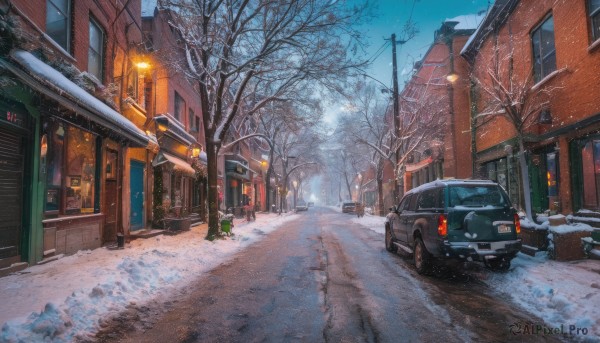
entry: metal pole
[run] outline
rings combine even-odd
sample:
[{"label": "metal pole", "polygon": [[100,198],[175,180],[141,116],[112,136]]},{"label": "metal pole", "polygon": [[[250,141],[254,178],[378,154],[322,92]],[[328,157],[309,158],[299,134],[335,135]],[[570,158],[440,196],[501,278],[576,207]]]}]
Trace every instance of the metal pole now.
[{"label": "metal pole", "polygon": [[[392,33],[391,38],[393,61],[393,99],[394,121],[394,125],[395,135],[398,139],[400,126],[399,109],[398,96],[399,92],[398,87],[397,66],[396,49],[396,35]],[[396,168],[397,174],[394,178],[394,195],[395,203],[399,203],[399,185],[398,181],[399,171],[399,166],[398,164],[400,151],[400,146],[398,146],[395,151]]]}]

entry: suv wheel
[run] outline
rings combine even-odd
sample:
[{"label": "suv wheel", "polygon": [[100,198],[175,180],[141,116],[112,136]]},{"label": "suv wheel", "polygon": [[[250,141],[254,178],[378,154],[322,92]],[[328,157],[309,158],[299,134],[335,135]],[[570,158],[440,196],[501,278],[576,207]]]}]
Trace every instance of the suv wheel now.
[{"label": "suv wheel", "polygon": [[387,251],[391,252],[395,252],[397,251],[397,247],[393,242],[391,231],[388,225],[386,225],[385,232],[385,246]]},{"label": "suv wheel", "polygon": [[414,257],[415,266],[418,273],[422,275],[426,275],[430,273],[431,267],[431,258],[421,238],[417,237],[415,240]]}]

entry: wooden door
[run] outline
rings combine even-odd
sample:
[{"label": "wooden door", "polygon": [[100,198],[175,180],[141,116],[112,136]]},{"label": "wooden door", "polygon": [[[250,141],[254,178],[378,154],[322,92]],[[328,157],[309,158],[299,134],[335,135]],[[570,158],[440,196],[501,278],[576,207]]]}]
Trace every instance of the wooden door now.
[{"label": "wooden door", "polygon": [[105,181],[104,204],[105,219],[104,228],[104,233],[103,238],[104,242],[112,242],[116,241],[118,217],[119,201],[117,176],[119,175],[118,170],[118,155],[117,151],[111,150],[106,150],[106,159],[105,168],[106,174]]}]

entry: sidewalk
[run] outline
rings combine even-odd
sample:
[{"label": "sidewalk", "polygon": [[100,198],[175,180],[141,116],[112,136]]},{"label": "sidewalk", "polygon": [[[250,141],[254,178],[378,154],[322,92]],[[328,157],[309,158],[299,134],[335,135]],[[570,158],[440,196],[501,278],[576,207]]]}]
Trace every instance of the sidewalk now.
[{"label": "sidewalk", "polygon": [[124,249],[105,247],[89,251],[79,251],[76,255],[67,256],[46,264],[34,266],[15,274],[0,278],[0,323],[2,327],[0,334],[0,342],[37,341],[50,340],[54,342],[67,342],[92,337],[104,320],[134,304],[140,304],[165,297],[188,285],[201,274],[228,260],[230,256],[259,240],[265,235],[298,216],[291,213],[287,215],[267,214],[258,214],[256,221],[248,222],[244,219],[236,219],[232,237],[211,242],[204,239],[208,229],[207,224],[202,224],[175,235],[161,235],[145,239],[138,239],[126,244]]}]

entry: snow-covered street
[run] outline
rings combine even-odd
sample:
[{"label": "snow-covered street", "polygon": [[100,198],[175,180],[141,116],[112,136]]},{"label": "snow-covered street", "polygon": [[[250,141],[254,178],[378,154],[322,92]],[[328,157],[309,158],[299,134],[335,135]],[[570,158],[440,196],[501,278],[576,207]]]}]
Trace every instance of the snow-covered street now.
[{"label": "snow-covered street", "polygon": [[[1,342],[50,341],[67,342],[79,339],[91,339],[103,325],[103,321],[125,309],[129,304],[141,304],[163,298],[175,290],[186,286],[200,275],[229,260],[231,256],[261,239],[271,232],[302,215],[312,215],[308,213],[278,216],[274,214],[259,214],[256,222],[237,221],[232,238],[212,242],[204,240],[205,225],[197,226],[190,231],[171,236],[165,235],[131,242],[123,249],[102,248],[91,251],[83,251],[47,264],[34,266],[18,274],[0,278],[0,301],[3,305],[0,320],[3,324],[0,338]],[[505,295],[509,295],[514,304],[542,318],[546,323],[530,323],[551,329],[562,327],[565,333],[571,328],[586,329],[587,335],[580,334],[576,337],[596,341],[600,335],[599,279],[600,267],[597,261],[585,260],[566,263],[549,260],[543,252],[534,257],[519,254],[508,273],[494,273],[486,271],[481,275],[487,285]],[[381,246],[383,250],[383,218],[367,215],[361,219],[348,215],[348,220],[364,226],[381,235]]]},{"label": "snow-covered street", "polygon": [[[514,303],[522,308],[543,318],[549,328],[564,328],[565,333],[569,331],[569,326],[582,329],[587,327],[588,337],[594,341],[600,341],[600,285],[600,261],[594,260],[583,260],[568,262],[559,262],[550,260],[545,252],[538,252],[534,258],[520,252],[513,261],[508,273],[494,273],[486,270],[483,281],[491,287],[509,296]],[[368,215],[362,218],[353,217],[352,221],[359,223],[378,233],[384,234],[384,224],[385,218]],[[535,325],[544,323],[532,323]]]}]

